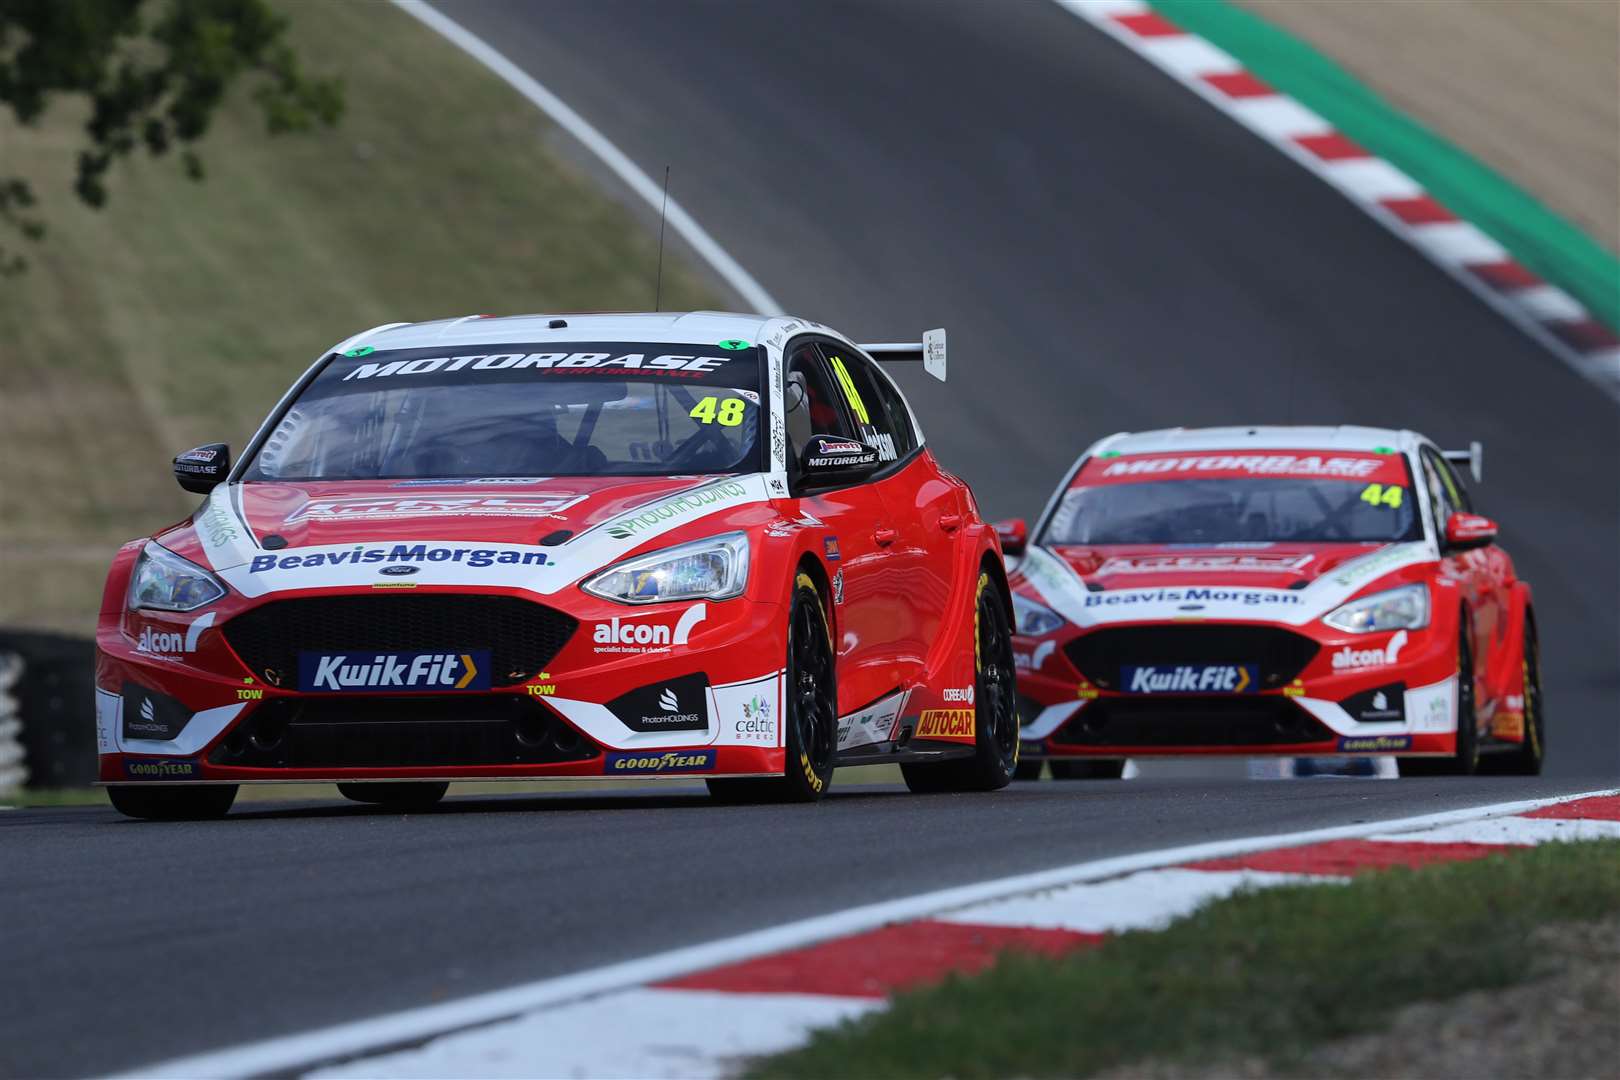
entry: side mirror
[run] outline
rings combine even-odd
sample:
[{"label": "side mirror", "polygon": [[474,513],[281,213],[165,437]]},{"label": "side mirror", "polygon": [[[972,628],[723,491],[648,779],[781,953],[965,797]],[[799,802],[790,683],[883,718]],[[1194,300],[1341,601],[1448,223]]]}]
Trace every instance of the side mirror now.
[{"label": "side mirror", "polygon": [[858,482],[876,471],[880,466],[878,450],[861,442],[839,436],[819,434],[810,436],[801,455],[800,464],[801,482],[807,486],[816,487]]},{"label": "side mirror", "polygon": [[1028,541],[1028,527],[1025,519],[1008,519],[994,522],[992,526],[1001,544],[1003,555],[1020,555],[1025,549]]},{"label": "side mirror", "polygon": [[207,494],[228,476],[230,469],[230,452],[228,444],[218,443],[201,446],[181,453],[173,459],[173,473],[180,486],[187,491],[199,494]]},{"label": "side mirror", "polygon": [[1454,512],[1447,519],[1444,532],[1444,546],[1447,551],[1461,551],[1487,546],[1495,541],[1499,528],[1494,521],[1484,516],[1458,512]]}]

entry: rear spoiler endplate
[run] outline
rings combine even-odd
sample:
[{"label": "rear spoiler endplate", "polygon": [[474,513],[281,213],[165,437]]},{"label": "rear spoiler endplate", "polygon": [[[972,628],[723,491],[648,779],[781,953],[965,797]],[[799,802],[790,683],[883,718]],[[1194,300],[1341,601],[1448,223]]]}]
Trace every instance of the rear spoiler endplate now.
[{"label": "rear spoiler endplate", "polygon": [[947,381],[947,355],[946,332],[945,328],[937,328],[925,332],[920,343],[888,343],[862,344],[861,348],[876,359],[883,361],[922,361],[926,372],[943,383]]}]

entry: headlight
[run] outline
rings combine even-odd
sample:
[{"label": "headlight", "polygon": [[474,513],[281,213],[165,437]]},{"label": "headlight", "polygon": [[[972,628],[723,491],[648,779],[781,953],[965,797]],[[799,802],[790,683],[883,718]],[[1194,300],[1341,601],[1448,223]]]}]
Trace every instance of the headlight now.
[{"label": "headlight", "polygon": [[592,595],[622,603],[641,604],[700,599],[719,600],[741,595],[747,583],[749,560],[748,538],[745,533],[735,532],[672,547],[617,564],[586,580],[581,587]]},{"label": "headlight", "polygon": [[226,595],[226,588],[209,572],[173,553],[155,542],[148,542],[144,547],[133,572],[127,598],[128,608],[144,608],[182,612],[193,610],[213,602]]},{"label": "headlight", "polygon": [[1348,602],[1323,618],[1323,622],[1335,628],[1352,633],[1366,633],[1405,629],[1418,629],[1428,625],[1430,604],[1427,588],[1419,583],[1374,594]]},{"label": "headlight", "polygon": [[1014,592],[1012,596],[1016,632],[1022,635],[1037,636],[1052,632],[1064,625],[1064,618],[1043,605]]}]

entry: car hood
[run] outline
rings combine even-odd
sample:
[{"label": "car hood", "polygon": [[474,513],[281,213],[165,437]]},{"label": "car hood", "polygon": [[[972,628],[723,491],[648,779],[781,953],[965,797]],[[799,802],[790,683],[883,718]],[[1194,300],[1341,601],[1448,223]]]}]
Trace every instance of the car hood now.
[{"label": "car hood", "polygon": [[498,585],[548,593],[644,545],[648,541],[708,516],[767,499],[761,476],[569,477],[484,481],[252,482],[217,487],[190,521],[158,537],[159,542],[220,575],[234,588],[249,597],[276,590],[375,584],[387,572],[419,585]]},{"label": "car hood", "polygon": [[1129,621],[1184,620],[1243,620],[1302,625],[1322,616],[1352,596],[1405,569],[1438,559],[1432,545],[1418,541],[1383,544],[1252,544],[1240,546],[1112,545],[1105,548],[1031,546],[1019,563],[1012,585],[1080,626]]},{"label": "car hood", "polygon": [[1199,547],[1184,545],[1110,545],[1104,548],[1061,546],[1048,548],[1087,582],[1108,588],[1136,588],[1166,585],[1238,584],[1271,588],[1300,588],[1344,564],[1388,545],[1373,543],[1343,544],[1254,544]]}]

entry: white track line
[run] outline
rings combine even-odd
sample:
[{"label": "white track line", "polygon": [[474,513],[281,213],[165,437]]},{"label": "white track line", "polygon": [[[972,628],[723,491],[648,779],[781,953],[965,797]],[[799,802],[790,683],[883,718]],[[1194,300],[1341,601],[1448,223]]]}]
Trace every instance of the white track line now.
[{"label": "white track line", "polygon": [[[598,158],[655,211],[662,205],[663,189],[611,141],[561,99],[487,43],[423,0],[393,0],[394,4],[447,39],[517,91]],[[668,200],[666,223],[704,259],[755,313],[782,314],[782,305],[673,198]]]},{"label": "white track line", "polygon": [[543,1011],[432,1041],[420,1048],[351,1061],[308,1074],[309,1080],[334,1080],[341,1077],[437,1080],[470,1076],[480,1078],[597,1077],[713,1078],[735,1072],[747,1058],[785,1051],[805,1042],[813,1031],[887,1007],[885,1001],[803,994],[754,995],[742,1000],[734,993],[679,989],[635,989]]},{"label": "white track line", "polygon": [[1149,869],[1329,840],[1366,837],[1514,815],[1579,798],[1620,793],[1606,789],[1354,825],[1215,841],[1087,862],[876,903],[573,974],[543,980],[447,1002],[140,1067],[124,1075],[150,1077],[244,1077],[295,1072],[324,1063],[342,1061],[379,1048],[412,1044],[462,1029],[509,1020],[524,1013],[673,978],[714,967],[1024,893],[1116,877]]}]

